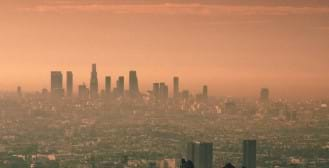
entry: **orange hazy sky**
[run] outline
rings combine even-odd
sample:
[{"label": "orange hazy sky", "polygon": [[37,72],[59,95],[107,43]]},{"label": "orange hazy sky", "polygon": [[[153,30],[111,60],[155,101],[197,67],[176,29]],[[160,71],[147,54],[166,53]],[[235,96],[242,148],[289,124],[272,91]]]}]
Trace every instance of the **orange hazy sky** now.
[{"label": "orange hazy sky", "polygon": [[50,87],[50,70],[72,70],[75,78],[75,86],[84,82],[89,83],[89,77],[92,63],[97,63],[100,83],[102,88],[104,75],[111,75],[114,81],[120,74],[128,77],[128,70],[137,70],[142,91],[150,89],[153,81],[166,81],[172,89],[172,78],[175,74],[181,78],[181,88],[191,89],[194,93],[200,91],[202,85],[209,84],[210,95],[229,96],[257,96],[261,87],[269,87],[272,95],[276,97],[329,97],[329,0],[233,0],[182,0],[178,1],[158,0],[114,0],[0,0],[0,90],[15,90],[18,85],[22,86],[23,90],[34,91]]}]

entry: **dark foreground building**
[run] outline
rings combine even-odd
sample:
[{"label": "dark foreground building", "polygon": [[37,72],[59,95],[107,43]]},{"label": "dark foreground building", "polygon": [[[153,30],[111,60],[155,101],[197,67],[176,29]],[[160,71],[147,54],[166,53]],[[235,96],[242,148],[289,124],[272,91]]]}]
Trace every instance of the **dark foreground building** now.
[{"label": "dark foreground building", "polygon": [[243,166],[247,168],[256,168],[256,140],[244,140],[243,143]]},{"label": "dark foreground building", "polygon": [[213,145],[212,143],[202,142],[189,142],[187,146],[187,159],[192,161],[194,165],[194,168],[212,168],[213,156]]}]

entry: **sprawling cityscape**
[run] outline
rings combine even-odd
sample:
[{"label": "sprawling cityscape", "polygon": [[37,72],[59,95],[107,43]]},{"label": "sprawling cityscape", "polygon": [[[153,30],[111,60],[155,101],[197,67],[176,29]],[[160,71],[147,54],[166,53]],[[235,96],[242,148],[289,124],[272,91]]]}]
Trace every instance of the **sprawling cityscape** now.
[{"label": "sprawling cityscape", "polygon": [[0,0],[0,168],[329,168],[329,0]]},{"label": "sprawling cityscape", "polygon": [[3,93],[0,98],[1,119],[0,146],[0,167],[21,168],[34,168],[38,167],[53,168],[140,168],[184,168],[244,167],[248,168],[265,167],[287,167],[324,168],[329,165],[329,127],[328,123],[329,117],[328,100],[308,100],[302,101],[274,100],[270,98],[270,91],[267,87],[260,89],[259,98],[255,100],[250,98],[213,97],[207,85],[200,87],[200,93],[195,94],[180,88],[180,77],[174,76],[172,84],[157,82],[153,83],[153,88],[146,93],[142,93],[139,89],[139,83],[136,71],[129,71],[128,88],[125,88],[125,76],[120,76],[115,82],[116,86],[112,89],[112,76],[104,76],[105,88],[100,89],[96,64],[92,64],[89,87],[85,84],[74,85],[74,74],[71,70],[66,72],[66,86],[65,88],[62,71],[51,71],[50,76],[50,92],[46,87],[35,93],[23,92],[23,87],[17,87],[17,93]]}]

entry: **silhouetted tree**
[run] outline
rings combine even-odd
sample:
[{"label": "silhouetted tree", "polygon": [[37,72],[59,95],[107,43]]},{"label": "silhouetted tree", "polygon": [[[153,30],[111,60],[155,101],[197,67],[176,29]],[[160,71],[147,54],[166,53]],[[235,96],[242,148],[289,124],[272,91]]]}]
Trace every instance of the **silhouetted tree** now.
[{"label": "silhouetted tree", "polygon": [[223,168],[235,168],[235,166],[234,166],[230,163],[226,164]]},{"label": "silhouetted tree", "polygon": [[194,165],[192,161],[190,160],[187,161],[184,159],[181,160],[180,168],[194,168]]},{"label": "silhouetted tree", "polygon": [[186,164],[186,167],[184,168],[194,168],[193,162],[190,160],[188,160]]}]

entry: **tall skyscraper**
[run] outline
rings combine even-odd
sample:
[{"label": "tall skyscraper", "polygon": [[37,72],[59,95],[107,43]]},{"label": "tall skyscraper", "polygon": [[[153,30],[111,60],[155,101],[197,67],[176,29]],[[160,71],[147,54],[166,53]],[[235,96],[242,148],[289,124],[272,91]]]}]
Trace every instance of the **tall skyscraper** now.
[{"label": "tall skyscraper", "polygon": [[262,88],[260,94],[260,98],[261,102],[268,102],[269,100],[269,89],[267,88]]},{"label": "tall skyscraper", "polygon": [[52,96],[61,97],[64,95],[63,83],[63,79],[62,72],[58,71],[52,71],[51,74],[51,92]]},{"label": "tall skyscraper", "polygon": [[105,79],[105,92],[106,96],[110,95],[111,91],[111,76],[106,76]]},{"label": "tall skyscraper", "polygon": [[213,156],[213,145],[212,143],[200,142],[189,142],[187,146],[187,159],[192,161],[195,167],[196,168],[212,168]]},{"label": "tall skyscraper", "polygon": [[98,82],[97,73],[96,64],[92,64],[92,69],[90,83],[90,94],[91,98],[95,98],[98,97]]},{"label": "tall skyscraper", "polygon": [[168,99],[168,86],[163,82],[161,82],[160,85],[159,96],[161,100],[165,100]]},{"label": "tall skyscraper", "polygon": [[256,168],[256,140],[244,140],[243,143],[243,166],[247,168]]},{"label": "tall skyscraper", "polygon": [[67,71],[66,78],[66,82],[67,96],[71,97],[73,94],[73,75],[72,71]]},{"label": "tall skyscraper", "polygon": [[154,98],[158,99],[160,94],[160,84],[158,83],[153,83],[153,90],[152,90]]},{"label": "tall skyscraper", "polygon": [[169,92],[168,85],[165,85],[164,89],[163,90],[164,99],[168,99],[169,97]]},{"label": "tall skyscraper", "polygon": [[178,98],[179,96],[179,77],[174,77],[173,80],[173,96],[174,98]]},{"label": "tall skyscraper", "polygon": [[208,97],[208,87],[209,86],[205,85],[204,84],[203,89],[202,95],[204,99],[207,99]]},{"label": "tall skyscraper", "polygon": [[116,84],[117,84],[116,89],[117,95],[120,96],[124,96],[124,76],[119,76],[119,77]]},{"label": "tall skyscraper", "polygon": [[89,90],[85,84],[81,84],[83,85],[79,85],[78,90],[78,92],[79,98],[86,99],[89,97]]},{"label": "tall skyscraper", "polygon": [[137,72],[135,71],[130,71],[129,74],[129,92],[130,96],[134,97],[138,96],[139,92],[138,80],[137,76]]}]

